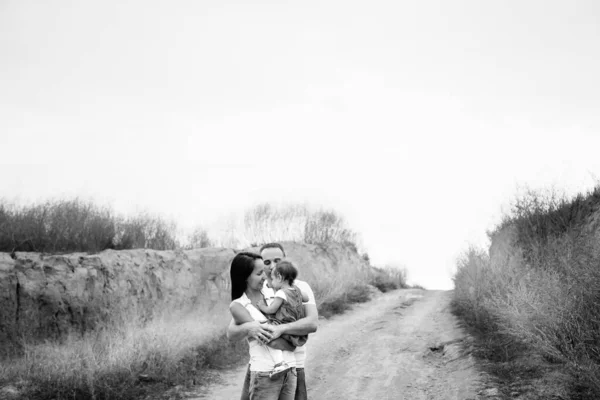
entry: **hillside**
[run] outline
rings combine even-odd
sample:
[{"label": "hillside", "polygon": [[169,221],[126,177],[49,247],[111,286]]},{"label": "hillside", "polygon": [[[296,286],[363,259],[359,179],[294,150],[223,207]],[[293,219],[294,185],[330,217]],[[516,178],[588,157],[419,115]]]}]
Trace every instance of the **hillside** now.
[{"label": "hillside", "polygon": [[491,244],[489,250],[471,249],[459,260],[455,281],[454,310],[479,338],[479,357],[486,362],[508,397],[523,399],[546,399],[550,398],[589,399],[600,399],[600,283],[600,186],[592,191],[569,199],[552,194],[528,193],[516,201],[512,211],[490,234]]}]

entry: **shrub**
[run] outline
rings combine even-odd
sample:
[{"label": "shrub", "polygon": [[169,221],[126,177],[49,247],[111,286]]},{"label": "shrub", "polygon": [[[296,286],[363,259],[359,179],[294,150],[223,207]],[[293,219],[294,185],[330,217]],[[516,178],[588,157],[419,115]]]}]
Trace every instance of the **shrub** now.
[{"label": "shrub", "polygon": [[295,204],[279,207],[274,206],[268,203],[262,203],[246,211],[244,215],[243,228],[245,240],[249,243],[255,244],[282,241],[296,241],[315,244],[334,243],[343,243],[358,252],[356,242],[359,235],[348,227],[347,223],[343,216],[334,210],[312,210],[307,205]]},{"label": "shrub", "polygon": [[204,229],[198,226],[188,237],[188,242],[184,248],[185,249],[191,249],[212,247],[213,244],[208,235],[208,232]]},{"label": "shrub", "polygon": [[373,268],[373,274],[369,283],[374,286],[379,290],[384,293],[388,291],[397,289],[402,288],[406,288],[409,286],[406,283],[406,270],[392,267],[386,267],[384,268]]},{"label": "shrub", "polygon": [[115,249],[150,248],[158,250],[175,249],[178,245],[176,238],[177,228],[175,224],[157,216],[152,216],[146,213],[126,218],[117,215],[109,208],[76,198],[69,200],[50,200],[42,203],[25,206],[18,206],[4,202],[0,202],[0,251],[8,252],[21,251],[30,251],[52,253],[83,252],[98,252],[109,248]]},{"label": "shrub", "polygon": [[351,306],[344,297],[337,297],[339,298],[325,300],[318,306],[319,315],[325,318],[329,318],[334,315],[342,314],[351,308]]},{"label": "shrub", "polygon": [[455,281],[453,308],[468,324],[489,337],[499,338],[496,342],[513,343],[506,348],[519,349],[526,348],[550,361],[564,365],[564,370],[570,372],[575,387],[585,387],[587,393],[593,392],[596,397],[600,394],[600,292],[600,247],[597,243],[597,224],[593,219],[600,203],[600,189],[596,188],[585,196],[580,194],[571,201],[551,195],[528,192],[525,197],[517,200],[515,208],[491,234],[492,243],[506,241],[508,228],[513,228],[516,235],[502,248],[493,246],[492,258],[483,250],[470,249],[458,260]]},{"label": "shrub", "polygon": [[600,207],[600,185],[586,194],[578,194],[570,199],[554,190],[540,191],[526,190],[524,194],[516,198],[509,214],[504,216],[503,220],[495,230],[489,234],[491,239],[506,226],[515,226],[517,233],[517,244],[523,252],[523,257],[532,266],[543,267],[547,266],[546,256],[553,257],[546,252],[553,250],[547,245],[551,240],[565,235],[578,236],[580,232],[580,227],[584,225],[588,218]]},{"label": "shrub", "polygon": [[363,303],[368,301],[371,299],[370,295],[369,286],[362,284],[358,284],[358,285],[351,287],[346,296],[347,301],[350,303]]}]

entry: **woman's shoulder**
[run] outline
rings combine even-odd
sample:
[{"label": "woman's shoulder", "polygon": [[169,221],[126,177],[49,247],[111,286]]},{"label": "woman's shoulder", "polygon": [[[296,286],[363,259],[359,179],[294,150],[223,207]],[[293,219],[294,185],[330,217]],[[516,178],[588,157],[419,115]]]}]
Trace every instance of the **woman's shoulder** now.
[{"label": "woman's shoulder", "polygon": [[230,307],[234,305],[235,304],[239,304],[245,307],[247,305],[251,303],[251,302],[245,293],[243,295],[238,298],[233,300],[230,304]]}]

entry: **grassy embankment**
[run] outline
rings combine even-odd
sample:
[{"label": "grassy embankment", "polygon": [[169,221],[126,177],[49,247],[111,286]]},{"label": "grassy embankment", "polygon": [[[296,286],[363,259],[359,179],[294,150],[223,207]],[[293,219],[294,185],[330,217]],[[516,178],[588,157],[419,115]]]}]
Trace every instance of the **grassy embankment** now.
[{"label": "grassy embankment", "polygon": [[516,201],[510,214],[489,234],[493,244],[489,252],[477,249],[468,250],[459,262],[455,277],[454,310],[476,338],[476,354],[496,380],[504,396],[508,398],[547,399],[600,399],[600,186],[592,191],[569,200],[552,194],[528,193]]},{"label": "grassy embankment", "polygon": [[[5,387],[1,395],[27,399],[134,399],[161,392],[176,385],[186,387],[208,383],[215,370],[247,362],[247,348],[245,342],[230,343],[222,332],[229,322],[228,294],[224,293],[220,302],[208,309],[208,301],[184,307],[162,304],[163,312],[156,312],[153,320],[146,323],[135,309],[128,309],[98,328],[83,335],[73,335],[60,342],[33,343],[23,341],[17,353],[4,358],[0,364],[0,388]],[[0,241],[11,250],[24,250],[21,246],[33,246],[25,250],[49,249],[55,251],[99,251],[106,247],[131,248],[152,238],[162,238],[164,244],[173,245],[167,229],[155,229],[161,224],[150,218],[135,224],[136,230],[126,230],[126,220],[114,219],[108,210],[101,211],[86,203],[76,202],[66,206],[59,202],[63,213],[47,202],[46,209],[14,209],[0,208],[0,227],[10,224],[11,230],[22,234],[0,236]],[[404,273],[398,270],[374,268],[361,277],[344,275],[334,281],[309,281],[315,292],[320,314],[327,317],[345,312],[352,303],[369,301],[370,289],[364,282],[368,282],[383,291],[406,287]],[[52,226],[60,235],[52,237]],[[92,247],[86,248],[85,242],[92,243]],[[68,220],[79,222],[69,225]],[[62,242],[55,237],[64,238]]]}]

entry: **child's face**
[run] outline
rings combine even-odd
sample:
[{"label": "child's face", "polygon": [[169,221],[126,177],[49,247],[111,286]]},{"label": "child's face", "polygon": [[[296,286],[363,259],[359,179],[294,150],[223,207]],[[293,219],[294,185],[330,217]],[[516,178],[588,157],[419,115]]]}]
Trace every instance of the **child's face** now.
[{"label": "child's face", "polygon": [[275,270],[273,270],[271,274],[272,279],[271,281],[271,285],[273,288],[277,290],[281,288],[283,284],[283,280],[281,275]]}]

